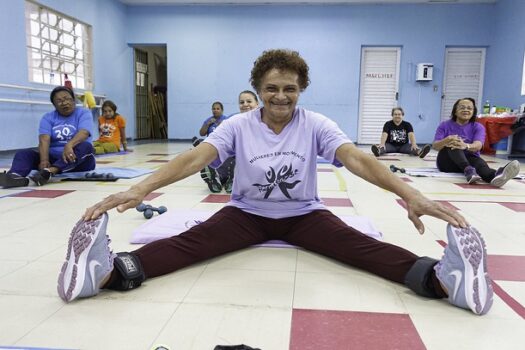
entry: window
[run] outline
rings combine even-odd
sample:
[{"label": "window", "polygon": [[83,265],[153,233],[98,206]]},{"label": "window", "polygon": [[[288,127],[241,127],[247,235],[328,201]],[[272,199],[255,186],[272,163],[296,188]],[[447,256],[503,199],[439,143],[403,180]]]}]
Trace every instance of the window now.
[{"label": "window", "polygon": [[522,78],[521,95],[525,95],[525,52],[524,55],[524,60],[523,67]]},{"label": "window", "polygon": [[26,29],[29,81],[37,83],[56,85],[63,85],[66,73],[74,88],[93,90],[92,74],[91,27],[73,18],[66,16],[51,9],[30,1],[26,1]]}]

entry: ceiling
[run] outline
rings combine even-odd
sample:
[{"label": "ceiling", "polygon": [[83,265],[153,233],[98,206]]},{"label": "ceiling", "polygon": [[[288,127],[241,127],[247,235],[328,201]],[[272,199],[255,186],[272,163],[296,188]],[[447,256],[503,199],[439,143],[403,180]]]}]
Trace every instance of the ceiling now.
[{"label": "ceiling", "polygon": [[226,1],[214,0],[118,0],[127,5],[141,6],[156,5],[271,5],[280,5],[298,4],[303,5],[307,4],[315,5],[352,4],[419,4],[460,3],[464,4],[483,3],[495,3],[499,0],[230,0]]}]

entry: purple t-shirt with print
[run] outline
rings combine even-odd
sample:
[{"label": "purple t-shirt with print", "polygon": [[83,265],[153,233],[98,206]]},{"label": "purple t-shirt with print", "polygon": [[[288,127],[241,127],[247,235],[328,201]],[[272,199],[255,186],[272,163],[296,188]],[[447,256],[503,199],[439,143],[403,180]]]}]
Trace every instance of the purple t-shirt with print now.
[{"label": "purple t-shirt with print", "polygon": [[[437,129],[435,134],[434,141],[439,141],[451,135],[456,135],[462,138],[464,142],[470,144],[475,141],[479,141],[483,144],[485,140],[485,129],[483,125],[477,122],[471,123],[466,123],[465,125],[461,125],[451,119],[440,123]],[[480,151],[471,153],[479,157],[480,155]]]},{"label": "purple t-shirt with print", "polygon": [[317,209],[326,209],[317,194],[317,157],[321,156],[339,168],[343,165],[335,158],[336,151],[341,145],[352,142],[339,128],[336,123],[322,115],[297,107],[293,114],[293,118],[277,136],[261,119],[261,107],[226,120],[204,141],[214,146],[218,152],[218,157],[210,165],[217,168],[223,161],[232,156],[236,156],[233,188],[229,205],[250,213],[269,218],[282,218],[303,215]]}]

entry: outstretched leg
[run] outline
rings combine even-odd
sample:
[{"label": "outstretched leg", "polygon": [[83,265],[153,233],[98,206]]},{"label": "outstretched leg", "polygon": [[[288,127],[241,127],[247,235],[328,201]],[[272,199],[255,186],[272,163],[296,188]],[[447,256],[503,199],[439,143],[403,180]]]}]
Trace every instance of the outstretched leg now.
[{"label": "outstretched leg", "polygon": [[[419,257],[403,248],[373,239],[350,227],[329,211],[319,210],[303,216],[283,239],[291,243],[367,271],[392,281],[402,283],[419,295],[432,298],[442,298],[448,295],[450,303],[459,307],[472,310],[475,314],[485,314],[492,306],[492,288],[487,274],[486,261],[487,256],[483,240],[477,231],[470,227],[466,229],[456,229],[449,225],[447,231],[449,242],[442,260],[440,261],[426,257]],[[455,280],[450,278],[455,275]]]},{"label": "outstretched leg", "polygon": [[118,290],[136,289],[145,279],[160,276],[204,260],[264,242],[269,239],[263,227],[262,218],[242,211],[234,207],[225,207],[203,222],[176,236],[150,243],[131,253],[112,253],[109,248],[109,239],[106,233],[107,213],[95,220],[87,221],[80,220],[71,233],[65,262],[59,275],[58,284],[58,293],[63,300],[68,302],[77,298],[94,296],[103,288]]}]

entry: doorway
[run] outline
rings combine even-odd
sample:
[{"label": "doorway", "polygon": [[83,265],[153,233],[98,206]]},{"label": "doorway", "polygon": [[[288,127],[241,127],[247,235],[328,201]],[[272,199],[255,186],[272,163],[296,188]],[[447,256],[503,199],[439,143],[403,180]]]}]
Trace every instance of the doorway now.
[{"label": "doorway", "polygon": [[358,143],[365,144],[375,144],[379,142],[383,126],[386,121],[390,119],[391,109],[397,105],[398,97],[399,80],[400,58],[400,47],[367,47],[362,49],[361,64],[359,102],[359,118]]},{"label": "doorway", "polygon": [[485,57],[485,48],[446,48],[443,89],[441,108],[441,121],[448,120],[450,117],[453,105],[455,101],[461,98],[468,97],[474,98],[478,106],[483,105],[481,100],[483,88]]},{"label": "doorway", "polygon": [[135,105],[136,131],[136,139],[167,139],[168,122],[167,97],[167,54],[166,45],[133,45],[134,49]]}]

